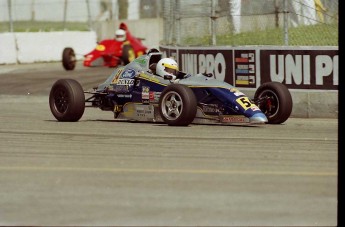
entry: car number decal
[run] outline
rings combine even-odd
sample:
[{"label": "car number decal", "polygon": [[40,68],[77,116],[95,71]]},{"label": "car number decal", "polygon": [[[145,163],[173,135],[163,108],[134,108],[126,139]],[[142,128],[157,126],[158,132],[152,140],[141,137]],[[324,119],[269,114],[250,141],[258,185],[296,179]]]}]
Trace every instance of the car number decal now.
[{"label": "car number decal", "polygon": [[241,105],[241,107],[245,110],[250,109],[248,108],[256,107],[256,105],[251,102],[248,97],[241,97],[237,99],[236,98],[236,102]]}]

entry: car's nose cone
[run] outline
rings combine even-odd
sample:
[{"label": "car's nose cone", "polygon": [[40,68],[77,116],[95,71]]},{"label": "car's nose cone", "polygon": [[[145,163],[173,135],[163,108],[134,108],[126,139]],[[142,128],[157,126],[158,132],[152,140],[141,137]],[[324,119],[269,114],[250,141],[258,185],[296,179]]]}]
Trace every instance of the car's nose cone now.
[{"label": "car's nose cone", "polygon": [[257,113],[255,114],[251,117],[249,119],[251,124],[263,124],[267,122],[268,122],[268,120],[266,116],[262,113]]}]

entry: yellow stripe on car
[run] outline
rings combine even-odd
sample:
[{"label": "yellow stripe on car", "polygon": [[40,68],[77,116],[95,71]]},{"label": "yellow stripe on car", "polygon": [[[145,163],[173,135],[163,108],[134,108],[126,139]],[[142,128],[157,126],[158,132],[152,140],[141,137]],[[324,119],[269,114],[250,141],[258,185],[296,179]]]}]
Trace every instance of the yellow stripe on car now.
[{"label": "yellow stripe on car", "polygon": [[171,69],[178,70],[178,67],[174,65],[166,64],[168,63],[163,63],[163,66]]}]

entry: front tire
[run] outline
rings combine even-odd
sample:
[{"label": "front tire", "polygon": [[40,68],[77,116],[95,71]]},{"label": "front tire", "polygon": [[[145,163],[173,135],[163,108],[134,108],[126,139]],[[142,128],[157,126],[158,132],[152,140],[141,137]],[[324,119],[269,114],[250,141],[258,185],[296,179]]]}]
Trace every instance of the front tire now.
[{"label": "front tire", "polygon": [[285,85],[278,82],[268,82],[263,84],[259,87],[255,93],[254,98],[256,104],[266,116],[268,120],[268,124],[280,124],[286,121],[290,117],[292,110],[293,104],[291,95],[288,89]]},{"label": "front tire", "polygon": [[62,63],[65,70],[73,70],[75,68],[76,64],[76,57],[75,53],[73,49],[69,47],[65,47],[62,54]]},{"label": "front tire", "polygon": [[171,84],[164,89],[160,97],[159,102],[159,108],[160,114],[165,123],[171,126],[188,126],[194,119],[196,115],[197,109],[197,101],[192,89],[184,85],[178,84]]},{"label": "front tire", "polygon": [[84,112],[85,108],[85,95],[83,90],[80,84],[76,81],[72,79],[60,79],[53,84],[49,97],[49,101],[50,109],[55,118],[59,121],[72,122],[78,121],[82,116]]}]

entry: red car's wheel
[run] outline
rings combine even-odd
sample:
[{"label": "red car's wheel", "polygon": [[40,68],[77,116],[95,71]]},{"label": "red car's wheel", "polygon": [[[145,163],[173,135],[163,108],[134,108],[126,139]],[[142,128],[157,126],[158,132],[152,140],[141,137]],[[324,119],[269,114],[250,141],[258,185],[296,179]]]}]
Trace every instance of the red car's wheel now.
[{"label": "red car's wheel", "polygon": [[75,68],[76,64],[76,57],[75,53],[73,49],[69,47],[65,47],[62,54],[62,61],[63,67],[67,70],[73,70]]}]

